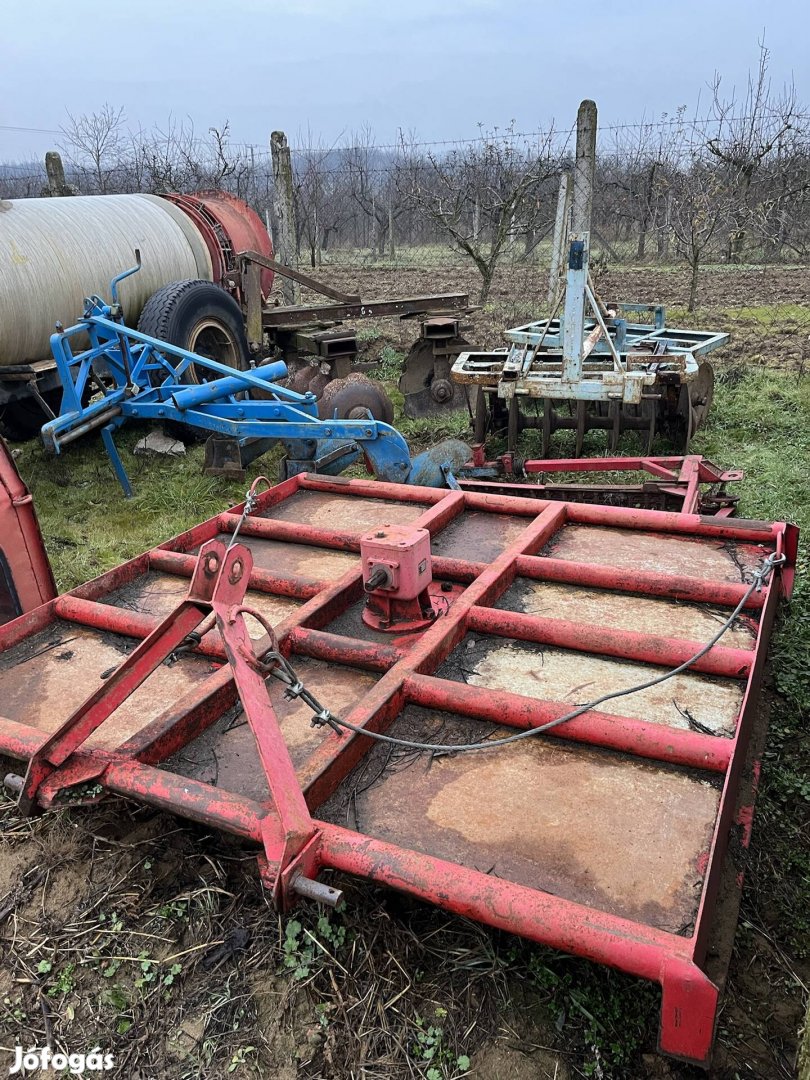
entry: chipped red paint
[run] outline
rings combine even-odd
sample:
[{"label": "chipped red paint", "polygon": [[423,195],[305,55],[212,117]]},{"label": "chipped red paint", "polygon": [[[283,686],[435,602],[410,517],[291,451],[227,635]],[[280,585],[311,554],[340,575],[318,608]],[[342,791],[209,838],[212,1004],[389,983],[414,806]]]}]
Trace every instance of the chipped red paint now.
[{"label": "chipped red paint", "polygon": [[52,599],[56,593],[56,587],[31,496],[21,479],[11,454],[0,437],[0,625]]},{"label": "chipped red paint", "polygon": [[[662,986],[661,1050],[701,1064],[709,1060],[718,992],[702,970],[730,829],[736,822],[749,839],[752,805],[736,809],[769,636],[780,594],[789,590],[796,547],[795,529],[779,524],[428,489],[303,475],[262,494],[257,515],[247,519],[228,554],[218,537],[235,529],[241,508],[222,514],[0,629],[0,653],[21,648],[54,625],[126,642],[129,651],[89,698],[47,727],[39,713],[0,716],[0,751],[32,764],[25,796],[32,807],[52,805],[69,786],[77,802],[98,798],[95,785],[250,840],[261,849],[261,876],[282,910],[293,901],[296,875],[330,867],[388,885],[453,912],[657,982]],[[693,575],[558,557],[557,540],[571,525],[613,533],[631,553],[635,538],[677,537],[717,551],[729,543],[741,550],[785,551],[789,564],[746,605],[757,636],[752,650],[716,645],[696,668],[695,680],[720,680],[743,700],[726,737],[668,724],[658,716],[594,710],[555,728],[542,743],[633,762],[633,768],[697,769],[707,782],[722,786],[709,842],[696,851],[692,868],[703,884],[693,930],[676,933],[420,851],[319,820],[318,809],[369,750],[370,739],[319,727],[294,764],[283,713],[252,655],[274,643],[272,637],[250,642],[240,609],[247,585],[271,608],[279,648],[309,684],[309,667],[361,681],[340,715],[362,729],[384,732],[409,707],[523,730],[557,718],[577,704],[577,698],[535,699],[512,687],[498,692],[436,674],[466,638],[540,643],[585,659],[674,666],[698,651],[700,641],[659,633],[522,613],[497,606],[517,578],[619,594],[625,601],[734,607],[746,586],[712,574],[710,560]],[[391,639],[364,626],[359,614],[363,594],[358,553],[360,537],[396,504],[414,527],[427,529],[441,553],[444,529],[453,534],[452,553],[432,555],[434,582],[448,582],[446,611],[423,633]],[[255,739],[257,758],[246,770],[265,776],[267,794],[256,797],[173,771],[167,759],[212,728],[239,696]],[[105,750],[91,738],[136,686],[165,670],[178,673],[178,692],[171,700],[153,701],[140,726]],[[127,605],[126,595],[147,573],[174,598],[177,580],[190,579],[190,595],[165,618]],[[163,661],[212,608],[219,623],[186,657],[167,670]],[[290,569],[252,566],[250,544],[288,544]],[[335,528],[327,511],[308,521],[307,498],[357,499]],[[220,569],[205,579],[205,559],[214,553]],[[52,675],[75,681],[78,661]],[[28,654],[12,672],[18,680],[27,669]],[[6,672],[0,654],[0,702]],[[195,680],[179,679],[194,664]],[[77,784],[94,784],[84,796]],[[669,466],[653,461],[661,476]]]},{"label": "chipped red paint", "polygon": [[[640,757],[722,773],[728,768],[731,750],[731,741],[689,730],[663,729],[661,725],[594,710],[566,722],[549,733],[553,736],[632,753]],[[413,704],[519,728],[535,727],[556,719],[570,711],[570,703],[534,700],[504,691],[494,694],[482,694],[480,687],[414,674],[405,679],[404,688],[406,700]]]},{"label": "chipped red paint", "polygon": [[[509,478],[543,474],[616,472],[621,473],[645,473],[655,478],[655,483],[617,484],[613,489],[614,497],[610,500],[615,505],[653,506],[661,509],[675,506],[680,513],[699,514],[703,505],[719,518],[734,514],[737,497],[725,495],[725,484],[744,479],[740,470],[723,471],[699,455],[659,458],[620,457],[528,460],[519,458],[509,451],[493,461],[486,461],[484,444],[473,446],[473,457],[469,466],[489,469],[492,475],[508,479],[504,480],[460,480],[460,487],[467,492],[484,492],[520,496],[526,494],[526,483],[509,482]],[[530,484],[533,497],[601,503],[604,499],[605,485],[540,482]],[[700,484],[713,485],[713,489],[704,501],[701,496]]]}]

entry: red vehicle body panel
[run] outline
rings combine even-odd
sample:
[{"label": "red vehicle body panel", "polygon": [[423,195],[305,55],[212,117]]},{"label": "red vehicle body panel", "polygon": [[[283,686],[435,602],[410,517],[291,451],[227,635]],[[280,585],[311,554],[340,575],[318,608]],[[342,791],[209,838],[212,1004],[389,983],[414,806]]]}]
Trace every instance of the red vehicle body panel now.
[{"label": "red vehicle body panel", "polygon": [[0,625],[52,599],[56,594],[56,587],[31,496],[20,476],[10,452],[4,441],[0,438]]}]

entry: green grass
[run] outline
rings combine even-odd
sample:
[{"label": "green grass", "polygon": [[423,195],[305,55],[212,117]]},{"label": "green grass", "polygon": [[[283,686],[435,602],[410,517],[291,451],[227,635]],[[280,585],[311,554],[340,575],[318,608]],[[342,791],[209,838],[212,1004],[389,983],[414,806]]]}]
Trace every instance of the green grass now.
[{"label": "green grass", "polygon": [[19,445],[18,468],[31,489],[59,589],[68,590],[234,504],[241,502],[251,478],[266,471],[273,482],[277,477],[277,452],[257,461],[249,469],[247,481],[241,483],[202,475],[203,445],[190,445],[185,456],[170,459],[153,456],[135,456],[131,451],[147,429],[131,427],[115,437],[135,491],[134,498],[125,499],[97,436],[83,441],[56,458],[49,456],[37,440]]},{"label": "green grass", "polygon": [[720,309],[723,315],[738,322],[762,327],[768,329],[787,329],[792,328],[794,324],[810,328],[810,306],[804,304],[780,302],[775,304],[734,307]]}]

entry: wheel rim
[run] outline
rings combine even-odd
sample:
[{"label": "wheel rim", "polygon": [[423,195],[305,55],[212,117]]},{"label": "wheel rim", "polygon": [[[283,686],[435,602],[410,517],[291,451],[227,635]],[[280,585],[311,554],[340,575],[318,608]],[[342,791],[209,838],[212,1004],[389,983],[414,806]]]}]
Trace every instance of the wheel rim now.
[{"label": "wheel rim", "polygon": [[[194,326],[189,337],[188,350],[232,368],[240,368],[240,348],[233,333],[217,319],[203,319]],[[189,380],[198,384],[208,380],[209,371],[193,363],[188,370]]]}]

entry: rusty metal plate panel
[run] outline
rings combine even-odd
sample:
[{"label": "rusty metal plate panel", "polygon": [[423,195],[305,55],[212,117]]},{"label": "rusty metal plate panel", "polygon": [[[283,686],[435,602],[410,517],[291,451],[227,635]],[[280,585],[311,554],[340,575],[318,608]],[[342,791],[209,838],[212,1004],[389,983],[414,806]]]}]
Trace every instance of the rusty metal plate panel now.
[{"label": "rusty metal plate panel", "polygon": [[[239,707],[230,711],[186,748],[167,761],[164,767],[181,775],[211,783],[222,789],[263,802],[270,796],[267,781],[257,761],[258,754],[254,737]],[[376,683],[379,676],[348,667],[296,656],[294,662],[308,689],[320,699],[328,701],[332,710],[345,716]],[[306,763],[310,755],[332,730],[312,725],[312,712],[299,700],[288,701],[284,695],[284,688],[278,681],[267,679],[269,695],[292,759],[302,783],[306,783]]]},{"label": "rusty metal plate panel", "polygon": [[[491,690],[504,690],[536,699],[582,704],[606,693],[634,686],[666,670],[650,665],[484,635],[468,634],[436,674]],[[743,700],[744,684],[735,680],[690,673],[677,675],[663,684],[612,701],[604,707],[614,714],[683,729],[704,729],[721,736],[732,736]]]},{"label": "rusty metal plate panel", "polygon": [[491,562],[509,546],[528,526],[533,519],[516,515],[496,514],[471,510],[463,513],[442,530],[432,541],[431,546],[434,555],[486,563]]},{"label": "rusty metal plate panel", "polygon": [[[101,602],[155,617],[162,620],[184,599],[188,591],[189,578],[155,572],[148,572],[102,598]],[[277,625],[299,607],[301,602],[287,597],[280,597],[248,589],[245,602],[249,606],[255,608],[268,619],[271,625]],[[252,638],[261,638],[265,631],[255,619],[247,618],[248,632]]]},{"label": "rusty metal plate panel", "polygon": [[[238,541],[250,550],[256,567],[283,576],[290,575],[314,582],[330,582],[342,577],[347,571],[359,566],[359,556],[353,553],[310,545],[292,543],[240,535]],[[231,533],[221,533],[216,536],[227,544],[231,538]]]},{"label": "rusty metal plate panel", "polygon": [[299,491],[257,516],[360,534],[378,525],[385,524],[404,524],[415,520],[427,509],[426,505],[409,502],[398,502],[393,500],[339,495],[329,492]]},{"label": "rusty metal plate panel", "polygon": [[[592,624],[596,626],[661,635],[702,643],[711,639],[728,617],[728,610],[700,604],[612,592],[605,590],[518,578],[497,604],[497,608],[554,619]],[[737,619],[734,626],[724,633],[721,644],[738,648],[754,649],[758,622],[747,614]]]},{"label": "rusty metal plate panel", "polygon": [[556,558],[625,568],[629,571],[636,569],[721,581],[736,582],[751,580],[745,573],[756,569],[769,550],[760,545],[720,540],[678,536],[609,527],[581,525],[567,525],[558,532],[542,553]]},{"label": "rusty metal plate panel", "polygon": [[[67,622],[57,621],[19,645],[0,654],[0,673],[3,691],[0,714],[11,720],[25,723],[46,732],[54,731],[104,681],[102,677],[119,665],[138,643],[129,638]],[[184,657],[170,666],[162,665],[131,695],[87,741],[88,748],[98,747],[108,749],[117,747],[154,720],[217,669],[210,661],[195,657]]]},{"label": "rusty metal plate panel", "polygon": [[[387,749],[375,751],[318,815],[343,826],[348,821],[363,833],[675,933],[687,933],[694,923],[707,855],[720,797],[719,782],[691,772],[606,751],[539,739],[524,741],[496,752],[426,758],[396,750],[386,765]],[[388,730],[402,737],[447,742],[510,734],[510,730],[412,707]]]}]

